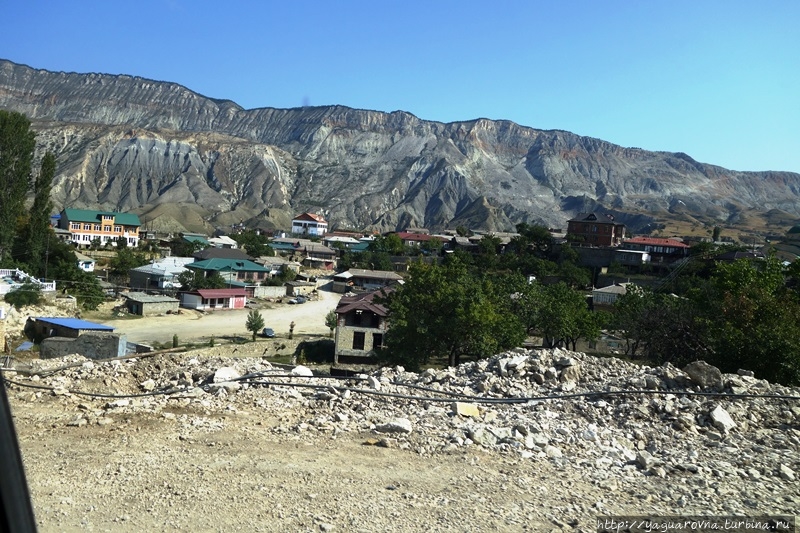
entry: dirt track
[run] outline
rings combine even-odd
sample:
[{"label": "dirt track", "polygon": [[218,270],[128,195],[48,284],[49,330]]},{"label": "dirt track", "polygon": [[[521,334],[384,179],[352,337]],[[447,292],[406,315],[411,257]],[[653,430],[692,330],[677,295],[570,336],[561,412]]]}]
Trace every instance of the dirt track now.
[{"label": "dirt track", "polygon": [[[163,343],[170,342],[175,334],[184,342],[195,342],[207,340],[212,336],[218,338],[237,335],[246,336],[252,335],[246,330],[245,325],[249,309],[235,310],[223,310],[204,313],[182,309],[181,314],[139,318],[131,317],[120,319],[103,320],[102,323],[115,327],[117,332],[125,334],[130,342],[150,343],[157,342]],[[328,312],[336,307],[341,295],[321,288],[318,292],[318,298],[299,305],[280,303],[267,304],[259,310],[264,318],[265,326],[273,329],[279,337],[288,335],[290,323],[295,322],[294,333],[298,335],[311,335],[326,334],[330,331],[325,324],[325,317]]]}]

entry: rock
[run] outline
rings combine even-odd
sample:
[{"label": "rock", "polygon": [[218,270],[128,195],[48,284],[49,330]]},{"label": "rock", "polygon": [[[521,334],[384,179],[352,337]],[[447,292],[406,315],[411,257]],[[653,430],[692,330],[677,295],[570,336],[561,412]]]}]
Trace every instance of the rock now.
[{"label": "rock", "polygon": [[139,384],[141,385],[139,386],[144,390],[149,392],[155,390],[156,384],[154,380],[153,379],[149,379]]},{"label": "rock", "polygon": [[209,385],[209,392],[216,392],[220,390],[224,390],[227,392],[234,392],[240,390],[242,386],[240,382],[226,381],[228,382],[222,382],[214,383]]},{"label": "rock", "polygon": [[292,369],[290,373],[294,376],[309,377],[313,377],[313,372],[308,367],[301,365],[297,365]]},{"label": "rock", "polygon": [[709,415],[713,425],[719,430],[725,433],[736,427],[736,423],[732,419],[726,410],[719,405],[717,405],[711,412]]},{"label": "rock", "polygon": [[214,374],[213,379],[213,383],[229,382],[237,379],[241,377],[241,375],[235,368],[231,367],[222,367],[217,370]]},{"label": "rock", "polygon": [[451,406],[452,412],[457,415],[468,417],[480,417],[480,411],[477,404],[461,402],[454,402]]},{"label": "rock", "polygon": [[636,455],[636,462],[641,468],[645,470],[649,470],[659,464],[659,461],[653,457],[650,453],[645,450],[639,450]]},{"label": "rock", "polygon": [[547,457],[552,458],[559,458],[563,457],[562,451],[558,447],[551,445],[547,445],[543,450]]},{"label": "rock", "polygon": [[493,433],[489,431],[483,426],[479,426],[471,429],[468,434],[470,439],[475,443],[484,446],[494,446],[497,442],[497,437]]},{"label": "rock", "polygon": [[722,373],[719,369],[702,361],[695,361],[685,366],[683,370],[690,378],[693,383],[704,389],[722,390],[723,385]]},{"label": "rock", "polygon": [[754,377],[754,372],[749,370],[746,370],[740,369],[736,371],[739,376],[748,377]]},{"label": "rock", "polygon": [[412,425],[409,419],[405,418],[396,418],[384,423],[376,426],[376,431],[383,433],[403,433],[407,434],[412,432]]},{"label": "rock", "polygon": [[367,383],[370,388],[379,391],[381,387],[381,384],[379,380],[374,376],[369,376],[367,379]]},{"label": "rock", "polygon": [[562,383],[567,382],[579,382],[581,374],[581,370],[580,365],[576,364],[571,364],[563,369],[559,378]]},{"label": "rock", "polygon": [[789,467],[783,464],[779,465],[779,475],[783,480],[787,481],[794,482],[796,478],[795,472]]}]

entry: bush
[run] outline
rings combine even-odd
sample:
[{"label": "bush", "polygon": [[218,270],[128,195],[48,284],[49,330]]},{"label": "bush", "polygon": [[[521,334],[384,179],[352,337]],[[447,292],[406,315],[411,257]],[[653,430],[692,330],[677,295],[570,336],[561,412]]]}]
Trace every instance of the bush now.
[{"label": "bush", "polygon": [[42,300],[41,289],[38,284],[30,283],[23,283],[18,289],[12,291],[5,295],[5,301],[14,306],[18,310],[22,307],[28,305],[36,305]]}]

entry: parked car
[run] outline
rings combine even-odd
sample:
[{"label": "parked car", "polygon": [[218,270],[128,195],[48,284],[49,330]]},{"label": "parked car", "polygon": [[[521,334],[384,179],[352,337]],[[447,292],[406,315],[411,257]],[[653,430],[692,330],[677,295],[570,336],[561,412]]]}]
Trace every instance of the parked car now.
[{"label": "parked car", "polygon": [[301,304],[306,303],[307,299],[306,298],[301,296],[296,296],[298,297],[293,298],[288,301],[289,304]]},{"label": "parked car", "polygon": [[275,333],[273,329],[271,328],[264,328],[262,331],[261,336],[267,338],[271,338],[275,337]]}]

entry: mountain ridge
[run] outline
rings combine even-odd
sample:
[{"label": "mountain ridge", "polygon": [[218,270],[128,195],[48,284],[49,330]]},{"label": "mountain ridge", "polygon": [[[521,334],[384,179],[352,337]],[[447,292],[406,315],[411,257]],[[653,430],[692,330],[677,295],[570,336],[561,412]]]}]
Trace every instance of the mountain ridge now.
[{"label": "mountain ridge", "polygon": [[[558,228],[577,213],[575,206],[599,208],[626,219],[655,223],[658,216],[684,210],[709,224],[735,220],[743,211],[778,209],[800,219],[800,174],[780,171],[742,172],[696,161],[686,154],[629,148],[562,130],[540,130],[505,120],[476,119],[446,123],[424,120],[404,111],[383,112],[355,109],[340,105],[282,109],[269,107],[247,110],[230,100],[209,98],[176,83],[123,75],[52,72],[0,60],[0,108],[26,113],[37,133],[37,155],[51,149],[59,162],[53,197],[58,207],[70,205],[131,210],[145,215],[162,204],[184,204],[202,215],[209,228],[221,228],[240,221],[267,228],[280,228],[300,210],[321,210],[334,227],[369,228],[385,231],[409,225],[441,229],[467,223],[476,229],[509,230],[518,222],[541,223]],[[483,228],[477,213],[488,212]]]}]

